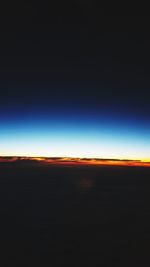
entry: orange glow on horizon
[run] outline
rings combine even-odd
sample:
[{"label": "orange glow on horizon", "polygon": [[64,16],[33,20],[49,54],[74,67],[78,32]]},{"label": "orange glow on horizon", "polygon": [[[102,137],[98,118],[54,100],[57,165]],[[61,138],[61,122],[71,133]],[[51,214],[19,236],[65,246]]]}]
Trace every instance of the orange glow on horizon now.
[{"label": "orange glow on horizon", "polygon": [[150,160],[133,160],[123,159],[125,160],[119,159],[107,159],[87,158],[81,158],[61,157],[50,157],[52,158],[44,157],[19,157],[13,156],[15,157],[0,157],[0,163],[5,162],[30,162],[37,162],[37,164],[48,165],[83,165],[110,166],[133,166],[150,167]]}]

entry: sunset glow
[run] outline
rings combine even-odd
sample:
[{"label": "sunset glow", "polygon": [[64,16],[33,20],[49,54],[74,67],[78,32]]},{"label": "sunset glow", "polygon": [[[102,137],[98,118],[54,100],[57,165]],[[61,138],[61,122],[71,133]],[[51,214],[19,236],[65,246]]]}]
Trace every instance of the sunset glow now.
[{"label": "sunset glow", "polygon": [[54,158],[36,157],[0,157],[0,163],[5,162],[5,163],[14,162],[22,163],[26,162],[31,163],[36,163],[40,165],[84,165],[103,166],[133,166],[150,167],[150,161],[132,160],[121,160],[117,159],[111,160],[113,159],[109,159],[83,158],[67,158],[69,157],[62,158],[56,157],[58,158]]}]

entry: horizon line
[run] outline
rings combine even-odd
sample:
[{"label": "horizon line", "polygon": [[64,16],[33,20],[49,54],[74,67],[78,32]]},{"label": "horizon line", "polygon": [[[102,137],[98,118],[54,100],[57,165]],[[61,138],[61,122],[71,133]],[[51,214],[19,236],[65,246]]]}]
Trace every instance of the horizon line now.
[{"label": "horizon line", "polygon": [[106,158],[82,157],[59,157],[53,156],[55,157],[36,156],[38,157],[32,156],[0,156],[0,163],[2,163],[7,162],[5,163],[14,162],[24,162],[22,161],[34,162],[32,161],[39,163],[49,165],[47,164],[56,165],[98,165],[117,166],[139,166],[150,167],[150,161],[149,159],[145,160],[139,159],[124,159],[110,158]]}]

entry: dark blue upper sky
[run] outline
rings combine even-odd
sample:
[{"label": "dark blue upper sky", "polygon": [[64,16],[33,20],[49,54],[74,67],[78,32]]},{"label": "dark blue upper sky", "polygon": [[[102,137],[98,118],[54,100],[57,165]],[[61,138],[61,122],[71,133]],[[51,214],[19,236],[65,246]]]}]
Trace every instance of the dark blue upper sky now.
[{"label": "dark blue upper sky", "polygon": [[149,103],[150,97],[150,81],[149,77],[150,65],[150,56],[149,51],[150,41],[147,17],[126,16],[108,16],[104,9],[98,9],[92,1],[70,2],[69,7],[54,5],[50,8],[41,6],[37,0],[36,5],[32,2],[28,4],[12,5],[11,9],[4,7],[1,18],[4,26],[1,35],[0,51],[1,55],[0,68],[0,154],[18,154],[59,155],[113,157],[150,158],[150,107]]}]

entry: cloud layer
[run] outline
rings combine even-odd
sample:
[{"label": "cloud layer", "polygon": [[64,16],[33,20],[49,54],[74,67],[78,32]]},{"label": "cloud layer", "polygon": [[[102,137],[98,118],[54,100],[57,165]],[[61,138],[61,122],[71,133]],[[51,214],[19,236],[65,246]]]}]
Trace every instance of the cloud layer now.
[{"label": "cloud layer", "polygon": [[25,163],[43,165],[87,165],[106,166],[137,166],[150,167],[150,163],[149,161],[133,160],[129,160],[123,159],[125,160],[113,159],[107,159],[87,158],[82,158],[56,157],[11,157],[0,157],[0,163]]}]

